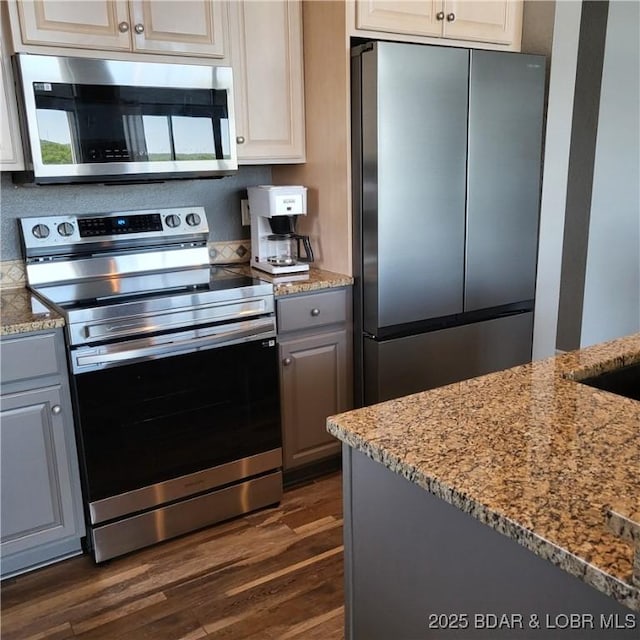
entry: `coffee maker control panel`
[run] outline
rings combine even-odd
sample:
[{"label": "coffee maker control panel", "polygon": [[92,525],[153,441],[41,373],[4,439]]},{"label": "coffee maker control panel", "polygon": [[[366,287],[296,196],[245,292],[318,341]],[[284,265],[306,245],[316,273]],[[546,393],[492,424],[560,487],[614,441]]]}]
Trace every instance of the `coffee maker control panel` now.
[{"label": "coffee maker control panel", "polygon": [[284,186],[262,185],[247,188],[251,215],[269,217],[284,215],[303,215],[307,214],[306,203],[307,188],[302,186]]}]

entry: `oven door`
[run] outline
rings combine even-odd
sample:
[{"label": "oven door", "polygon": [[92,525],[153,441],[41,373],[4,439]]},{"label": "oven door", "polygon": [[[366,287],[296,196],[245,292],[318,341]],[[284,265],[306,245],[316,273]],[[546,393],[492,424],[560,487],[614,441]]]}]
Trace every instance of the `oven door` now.
[{"label": "oven door", "polygon": [[[216,338],[193,337],[192,348],[182,336],[174,345],[149,345],[147,354],[137,343],[126,359],[127,345],[119,342],[114,353],[84,355],[94,367],[100,357],[107,358],[105,367],[74,375],[73,380],[85,490],[91,525],[148,509],[281,467],[281,441],[277,349],[275,337],[243,338],[220,343]],[[79,349],[71,355],[72,361],[78,361],[87,349]]]}]

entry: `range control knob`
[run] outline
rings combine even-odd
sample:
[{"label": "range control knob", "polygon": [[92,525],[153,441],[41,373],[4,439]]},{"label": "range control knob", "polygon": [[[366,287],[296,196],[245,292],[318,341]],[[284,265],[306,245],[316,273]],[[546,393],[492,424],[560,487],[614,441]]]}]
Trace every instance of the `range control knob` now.
[{"label": "range control knob", "polygon": [[67,222],[62,222],[64,223],[59,224],[57,228],[58,233],[62,236],[68,237],[72,235],[74,231],[73,225]]},{"label": "range control knob", "polygon": [[40,239],[47,238],[50,233],[48,226],[44,224],[37,224],[32,228],[32,232],[33,236]]},{"label": "range control knob", "polygon": [[173,228],[175,228],[179,226],[181,221],[179,216],[174,214],[171,214],[166,217],[165,221],[168,227]]},{"label": "range control knob", "polygon": [[198,226],[201,222],[201,218],[198,214],[194,213],[189,213],[186,218],[186,221],[189,226]]}]

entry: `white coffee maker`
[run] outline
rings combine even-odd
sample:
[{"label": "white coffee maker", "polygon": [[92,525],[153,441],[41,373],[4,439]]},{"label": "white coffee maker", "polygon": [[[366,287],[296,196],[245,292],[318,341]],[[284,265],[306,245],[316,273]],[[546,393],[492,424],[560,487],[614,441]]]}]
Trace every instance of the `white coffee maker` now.
[{"label": "white coffee maker", "polygon": [[247,188],[251,221],[251,235],[252,255],[251,266],[272,274],[284,274],[308,272],[310,263],[314,259],[308,235],[299,235],[295,229],[298,216],[307,214],[306,204],[307,188],[303,186],[286,186],[260,185]]}]

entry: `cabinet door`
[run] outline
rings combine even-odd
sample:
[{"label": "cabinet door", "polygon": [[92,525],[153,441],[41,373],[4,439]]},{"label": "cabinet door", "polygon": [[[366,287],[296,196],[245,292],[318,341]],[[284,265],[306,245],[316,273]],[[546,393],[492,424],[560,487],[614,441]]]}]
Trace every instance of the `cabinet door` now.
[{"label": "cabinet door", "polygon": [[437,37],[442,35],[442,15],[438,15],[442,10],[442,0],[424,0],[420,1],[412,0],[356,0],[356,28],[359,29]]},{"label": "cabinet door", "polygon": [[443,31],[443,36],[447,38],[504,44],[519,44],[522,24],[522,2],[515,0],[446,0],[444,9],[445,17]]},{"label": "cabinet door", "polygon": [[347,330],[341,330],[295,339],[283,339],[280,344],[280,362],[284,457],[284,469],[291,469],[340,452],[340,443],[326,431],[326,417],[348,409],[350,383],[348,379],[347,352]]},{"label": "cabinet door", "polygon": [[22,41],[26,44],[52,45],[93,49],[130,50],[131,46],[128,5],[127,0],[93,0],[85,2],[77,2],[66,0],[24,0],[17,3]]},{"label": "cabinet door", "polygon": [[130,4],[132,22],[131,29],[135,51],[171,54],[182,54],[192,56],[208,56],[220,58],[226,56],[225,41],[227,25],[226,3],[216,0],[176,0],[170,1],[132,0]]},{"label": "cabinet door", "polygon": [[0,170],[20,170],[24,169],[23,153],[16,104],[16,99],[9,54],[6,47],[5,24],[3,28],[1,43],[0,78]]},{"label": "cabinet door", "polygon": [[305,162],[303,67],[301,3],[292,0],[280,1],[247,0],[230,3],[231,54],[234,76],[236,128],[239,143],[237,149],[239,163],[248,164]]},{"label": "cabinet door", "polygon": [[0,547],[3,557],[52,543],[73,536],[77,530],[76,516],[70,470],[70,454],[65,437],[64,421],[72,419],[62,409],[61,386],[54,386],[36,390],[4,395],[1,399],[1,414],[0,431],[2,440],[0,477],[1,505],[1,538]]}]

